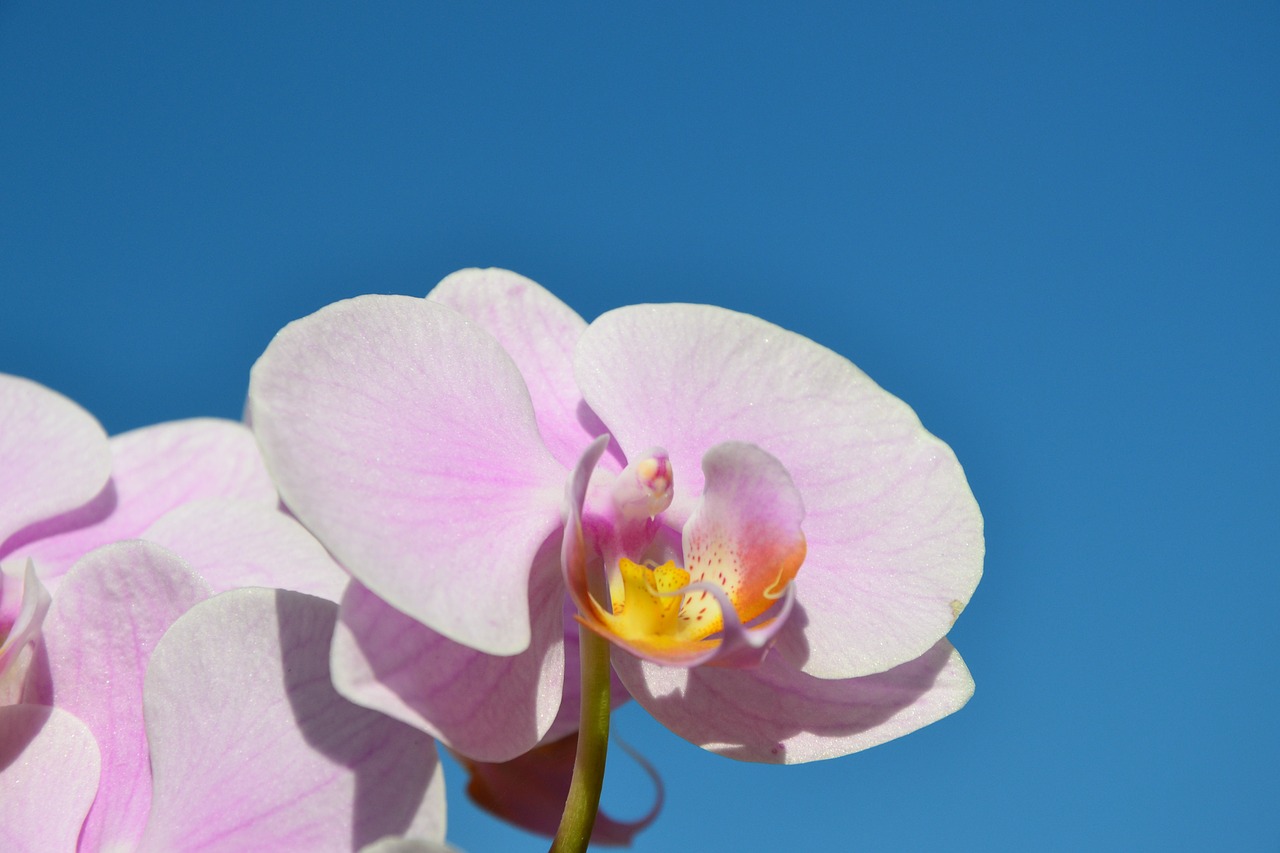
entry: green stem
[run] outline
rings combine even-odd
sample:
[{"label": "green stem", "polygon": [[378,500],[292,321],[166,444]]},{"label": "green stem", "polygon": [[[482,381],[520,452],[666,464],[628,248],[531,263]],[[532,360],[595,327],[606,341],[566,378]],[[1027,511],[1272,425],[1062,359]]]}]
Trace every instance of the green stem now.
[{"label": "green stem", "polygon": [[609,642],[581,624],[579,630],[581,673],[581,697],[580,722],[572,781],[559,828],[549,853],[580,853],[586,851],[598,811],[606,760],[610,717],[610,649]]}]

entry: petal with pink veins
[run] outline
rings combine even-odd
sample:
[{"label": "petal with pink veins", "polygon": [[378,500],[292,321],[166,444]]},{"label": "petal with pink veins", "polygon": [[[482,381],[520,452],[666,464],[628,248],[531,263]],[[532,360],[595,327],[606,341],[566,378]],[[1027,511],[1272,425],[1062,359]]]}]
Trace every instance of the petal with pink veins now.
[{"label": "petal with pink veins", "polygon": [[332,668],[336,689],[353,702],[373,708],[428,732],[456,751],[484,761],[505,761],[532,748],[545,735],[559,709],[565,669],[562,606],[564,596],[557,563],[558,537],[554,537],[541,551],[535,565],[529,597],[533,634],[529,648],[515,656],[494,656],[460,645],[397,611],[355,581],[351,583],[343,599],[332,652]]},{"label": "petal with pink veins", "polygon": [[315,538],[295,520],[277,509],[253,501],[211,498],[182,505],[164,516],[142,534],[143,538],[161,544],[182,556],[205,580],[215,593],[241,587],[254,586],[288,589],[318,596],[337,603],[350,579]]},{"label": "petal with pink veins", "polygon": [[193,851],[358,849],[388,836],[409,835],[437,843],[444,838],[444,787],[432,739],[406,725],[346,701],[333,690],[327,660],[338,607],[322,599],[282,590],[244,589],[224,593],[197,606],[176,622],[154,652],[146,677],[145,710],[154,774],[154,794],[150,820],[140,850]]},{"label": "petal with pink veins", "polygon": [[82,824],[98,790],[100,769],[99,752],[93,736],[85,725],[73,715],[61,709],[37,705],[14,705],[0,708],[0,848],[11,853],[40,853],[75,850]]},{"label": "petal with pink veins", "polygon": [[[573,348],[587,325],[577,313],[536,282],[508,270],[470,268],[449,274],[426,297],[455,309],[492,334],[516,363],[528,387],[542,439],[553,456],[566,468],[574,465],[590,441],[606,431],[586,404],[573,376]],[[616,473],[621,467],[616,457],[606,455],[601,464]]]},{"label": "petal with pink veins", "polygon": [[778,650],[810,674],[826,678],[847,678],[882,671],[921,656],[948,630],[980,579],[983,553],[982,518],[959,465],[949,447],[927,432],[908,405],[883,390],[845,358],[801,336],[754,317],[711,306],[642,304],[607,312],[590,325],[575,348],[575,374],[585,397],[628,455],[657,444],[666,448],[681,486],[666,518],[676,527],[688,519],[704,484],[698,461],[709,448],[724,441],[749,441],[776,457],[788,471],[804,501],[807,557],[794,586],[810,620],[802,643],[779,643]]},{"label": "petal with pink veins", "polygon": [[289,508],[361,583],[396,608],[455,641],[492,654],[515,654],[529,647],[531,633],[527,594],[531,564],[541,543],[557,529],[564,470],[542,443],[528,391],[518,369],[494,338],[457,312],[433,301],[397,296],[364,296],[331,305],[281,330],[252,370],[249,411],[267,463]]},{"label": "petal with pink veins", "polygon": [[169,511],[188,502],[213,497],[249,500],[265,506],[275,506],[279,501],[249,429],[236,422],[217,419],[194,419],[160,424],[124,433],[111,439],[112,469],[110,481],[87,506],[26,529],[18,537],[23,543],[14,554],[33,558],[43,581],[56,594],[58,582],[76,560],[101,545],[138,537],[145,529]]},{"label": "petal with pink veins", "polygon": [[0,556],[6,556],[14,549],[9,537],[28,526],[71,511],[90,501],[103,487],[110,473],[111,459],[106,434],[96,419],[73,401],[35,382],[15,376],[0,373],[0,410],[3,414],[3,428],[0,432],[0,471],[4,472],[4,489],[0,491]]},{"label": "petal with pink veins", "polygon": [[151,802],[151,774],[142,714],[144,671],[158,641],[178,617],[209,594],[207,586],[176,555],[153,543],[134,540],[104,546],[81,559],[65,577],[45,620],[42,638],[46,666],[32,665],[27,700],[62,708],[82,720],[96,738],[102,759],[101,790],[84,824],[81,839],[83,849],[132,848],[141,836]]},{"label": "petal with pink veins", "polygon": [[634,698],[667,728],[702,748],[743,761],[792,764],[843,756],[905,735],[959,710],[973,694],[973,681],[960,656],[944,638],[922,656],[882,673],[845,680],[823,680],[804,674],[779,655],[771,654],[756,668],[742,669],[703,667],[690,670],[652,664],[623,653],[614,655],[614,666]]}]

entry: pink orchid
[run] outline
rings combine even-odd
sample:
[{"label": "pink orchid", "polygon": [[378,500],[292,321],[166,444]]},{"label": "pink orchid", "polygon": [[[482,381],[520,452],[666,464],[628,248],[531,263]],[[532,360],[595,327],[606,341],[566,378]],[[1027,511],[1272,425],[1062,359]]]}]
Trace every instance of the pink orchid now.
[{"label": "pink orchid", "polygon": [[505,270],[464,270],[445,279],[426,299],[369,295],[331,305],[282,329],[252,371],[250,412],[265,460],[286,504],[354,576],[340,607],[332,660],[335,683],[345,696],[425,729],[458,751],[482,761],[504,761],[532,747],[549,730],[560,703],[564,666],[563,598],[567,587],[581,623],[613,642],[613,667],[631,695],[666,726],[696,744],[743,760],[792,763],[843,755],[905,734],[963,707],[973,690],[972,678],[945,636],[980,580],[983,550],[981,515],[953,453],[923,428],[914,413],[841,356],[761,319],[706,305],[641,305],[613,310],[589,325],[539,285]]},{"label": "pink orchid", "polygon": [[0,507],[0,560],[23,562],[32,559],[42,583],[54,593],[60,579],[78,559],[100,545],[140,536],[156,521],[178,507],[201,500],[238,501],[273,510],[279,501],[249,432],[242,424],[219,419],[197,419],[161,424],[124,433],[109,440],[94,418],[64,396],[24,379],[0,375],[0,410],[15,412],[6,422],[0,454],[8,472],[5,495]]},{"label": "pink orchid", "polygon": [[64,396],[26,379],[0,374],[0,412],[5,412],[0,441],[0,469],[6,473],[0,505],[0,704],[11,703],[29,657],[29,642],[37,636],[50,591],[55,591],[71,565],[98,546],[140,536],[181,552],[217,591],[253,584],[293,589],[337,600],[348,579],[317,542],[291,518],[278,511],[278,498],[248,429],[239,423],[214,419],[178,421],[135,430],[109,439],[94,417]]},{"label": "pink orchid", "polygon": [[213,595],[210,585],[180,558],[156,543],[136,540],[103,546],[79,561],[63,580],[45,621],[38,661],[29,676],[23,703],[0,709],[0,848],[17,851],[73,850],[278,850],[357,849],[386,837],[410,834],[434,843],[443,839],[443,788],[433,743],[423,733],[338,697],[329,679],[328,658],[337,605],[297,592],[255,588]]},{"label": "pink orchid", "polygon": [[306,595],[263,589],[212,594],[254,584],[292,589],[337,600],[348,579],[311,535],[283,512],[248,429],[234,422],[206,419],[162,424],[108,439],[92,416],[62,396],[25,379],[0,375],[0,409],[6,412],[0,461],[8,476],[0,503],[0,688],[0,827],[0,847],[17,850],[133,848],[208,849],[270,846],[303,850],[353,846],[403,832],[442,836],[442,790],[433,745],[421,734],[339,698],[330,686],[327,657],[337,607]]}]

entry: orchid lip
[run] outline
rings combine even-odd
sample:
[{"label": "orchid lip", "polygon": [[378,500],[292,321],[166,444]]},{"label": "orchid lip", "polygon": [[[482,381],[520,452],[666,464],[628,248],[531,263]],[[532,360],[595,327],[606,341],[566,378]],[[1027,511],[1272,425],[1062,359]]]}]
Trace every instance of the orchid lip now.
[{"label": "orchid lip", "polygon": [[[623,471],[610,489],[610,501],[602,513],[592,513],[594,556],[588,554],[581,527],[586,484],[603,444],[598,441],[583,457],[569,482],[564,561],[565,576],[583,623],[609,640],[653,662],[693,666],[727,656],[748,664],[761,659],[791,610],[791,582],[803,562],[806,544],[800,528],[804,508],[782,464],[755,445],[732,442],[716,445],[705,455],[706,489],[694,512],[678,532],[682,542],[675,559],[653,559],[655,553],[668,556],[655,540],[668,525],[662,514],[673,498],[674,484],[669,458],[659,448],[647,452]],[[606,574],[608,598],[588,574],[589,565]]]}]

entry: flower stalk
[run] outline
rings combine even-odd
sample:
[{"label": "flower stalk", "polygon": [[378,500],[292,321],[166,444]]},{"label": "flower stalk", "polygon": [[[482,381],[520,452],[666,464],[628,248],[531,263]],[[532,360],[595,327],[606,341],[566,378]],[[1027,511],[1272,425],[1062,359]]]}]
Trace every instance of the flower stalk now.
[{"label": "flower stalk", "polygon": [[598,811],[604,775],[610,722],[610,642],[580,624],[581,698],[580,721],[574,767],[570,788],[559,828],[549,853],[580,853],[587,850]]}]

